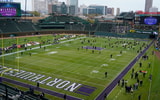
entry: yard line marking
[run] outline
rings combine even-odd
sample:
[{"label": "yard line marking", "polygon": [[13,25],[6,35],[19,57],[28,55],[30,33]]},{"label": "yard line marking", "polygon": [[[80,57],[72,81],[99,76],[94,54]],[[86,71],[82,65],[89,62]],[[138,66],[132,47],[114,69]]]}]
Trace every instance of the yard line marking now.
[{"label": "yard line marking", "polygon": [[[12,52],[14,53],[9,53],[1,55],[0,56],[1,57],[3,57],[11,55],[18,53],[25,52],[26,50],[19,50],[21,51]],[[84,37],[80,37],[82,38],[72,39],[68,40],[60,42],[60,43],[64,43],[70,41],[79,40],[77,39],[86,38]],[[41,46],[42,47],[45,47],[52,46],[52,44],[47,45]],[[32,50],[39,49],[40,47],[38,46],[39,47],[35,47],[31,49]],[[29,49],[26,51],[30,51],[31,50]]]},{"label": "yard line marking", "polygon": [[[97,84],[92,82],[84,81],[80,80],[76,78],[66,77],[65,76],[52,73],[51,75],[51,73],[41,72],[42,71],[32,69],[31,71],[33,71],[33,70],[37,72],[44,73],[48,75],[60,76],[61,77],[68,79],[76,80],[80,82],[83,82],[95,85],[103,87],[106,87],[103,85]],[[28,70],[28,68],[23,68],[26,69]],[[30,70],[30,69],[29,68],[29,70]]]}]

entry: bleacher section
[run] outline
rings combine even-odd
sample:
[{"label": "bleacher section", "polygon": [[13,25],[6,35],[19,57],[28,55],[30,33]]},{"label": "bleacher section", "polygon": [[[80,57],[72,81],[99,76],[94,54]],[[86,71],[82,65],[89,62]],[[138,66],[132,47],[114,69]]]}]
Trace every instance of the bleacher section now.
[{"label": "bleacher section", "polygon": [[65,27],[66,30],[79,31],[86,31],[84,29],[84,25],[79,24],[75,24],[71,25],[66,24]]},{"label": "bleacher section", "polygon": [[108,22],[100,22],[102,23],[97,23],[92,25],[88,24],[89,25],[85,25],[85,30],[88,31],[90,30],[94,32],[101,32],[116,33],[124,33],[129,31],[130,29],[129,25],[126,25],[122,23],[116,24],[118,23]]},{"label": "bleacher section", "polygon": [[14,22],[15,21],[9,20],[1,20],[0,23],[0,28],[3,33],[6,33],[9,32],[7,33],[12,32],[20,32],[20,31],[17,26]]},{"label": "bleacher section", "polygon": [[[50,16],[44,19],[38,21],[40,22],[38,23],[40,28],[44,29],[48,28],[46,29],[54,29],[58,28],[59,29],[74,30],[82,30],[84,27],[83,23],[84,24],[89,24],[89,22],[86,22],[88,21],[82,19],[78,17],[63,15],[59,16],[61,15],[57,16]],[[79,27],[78,28],[76,27],[75,26],[75,25]]]},{"label": "bleacher section", "polygon": [[0,83],[0,100],[49,100],[45,98],[43,94],[34,94],[32,90],[26,91],[26,92],[19,90],[16,88],[14,88],[10,86],[6,85],[2,83]]},{"label": "bleacher section", "polygon": [[[124,33],[129,31],[130,29],[129,25],[128,25],[124,22],[119,23],[115,22],[104,22],[90,23],[87,21],[78,17],[72,16],[62,15],[58,15],[56,16],[50,16],[44,19],[41,20],[40,19],[38,24],[41,29],[61,29],[73,31],[84,31],[101,32],[118,33]],[[126,17],[133,16],[133,15],[132,11],[131,13],[125,13],[123,14],[122,12],[121,16],[125,15]]]},{"label": "bleacher section", "polygon": [[121,14],[116,17],[116,19],[121,20],[133,20],[135,16],[135,13],[133,12],[122,12]]},{"label": "bleacher section", "polygon": [[101,32],[99,31],[106,32],[111,32],[112,29],[114,24],[112,23],[100,23],[99,22],[98,27],[96,31]]},{"label": "bleacher section", "polygon": [[0,21],[0,33],[4,33],[17,32],[25,32],[36,31],[37,30],[33,23],[31,22],[21,22],[16,20],[2,19]]},{"label": "bleacher section", "polygon": [[[24,32],[28,32],[47,31],[52,31],[53,29],[57,29],[71,31],[84,31],[90,33],[94,33],[95,31],[95,35],[116,36],[116,37],[120,35],[115,35],[117,34],[121,34],[122,33],[126,35],[121,35],[119,36],[122,37],[137,37],[137,36],[141,38],[149,38],[150,34],[141,34],[144,32],[139,32],[138,34],[134,33],[129,33],[132,28],[131,22],[130,24],[129,21],[124,21],[106,22],[100,22],[96,21],[95,23],[90,23],[86,20],[82,19],[78,17],[65,15],[57,15],[53,16],[53,15],[40,20],[35,24],[34,25],[31,21],[25,20],[20,20],[2,19],[0,21],[0,33]],[[125,12],[116,17],[122,18],[133,17],[135,13],[131,12]]]},{"label": "bleacher section", "polygon": [[32,22],[15,22],[17,26],[20,30],[22,32],[33,31],[37,30],[33,24]]},{"label": "bleacher section", "polygon": [[44,19],[40,20],[39,19],[39,24],[40,24],[44,23],[42,24],[46,23],[58,23],[63,24],[61,23],[66,24],[74,24],[72,23],[77,24],[81,24],[79,23],[84,24],[89,24],[89,22],[78,17],[63,15],[59,16],[50,16]]}]

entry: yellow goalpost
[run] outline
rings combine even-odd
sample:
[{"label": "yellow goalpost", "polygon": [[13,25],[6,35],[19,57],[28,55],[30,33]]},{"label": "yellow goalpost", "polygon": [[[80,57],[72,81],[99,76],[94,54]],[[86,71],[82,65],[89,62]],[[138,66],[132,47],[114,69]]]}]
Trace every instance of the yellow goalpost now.
[{"label": "yellow goalpost", "polygon": [[[17,68],[15,69],[10,68],[6,67],[5,66],[5,56],[2,56],[2,68],[5,69],[4,71],[0,73],[0,77],[2,77],[5,72],[12,71],[17,71],[18,72],[20,67],[19,66],[19,61],[20,63],[19,58],[19,52],[17,52]],[[1,36],[2,43],[1,46],[2,44],[2,49],[4,49],[4,38],[2,34]],[[18,37],[16,37],[16,44],[18,45]],[[18,46],[17,48],[16,47],[17,51],[19,50]],[[2,52],[2,55],[4,55],[4,52]]]}]

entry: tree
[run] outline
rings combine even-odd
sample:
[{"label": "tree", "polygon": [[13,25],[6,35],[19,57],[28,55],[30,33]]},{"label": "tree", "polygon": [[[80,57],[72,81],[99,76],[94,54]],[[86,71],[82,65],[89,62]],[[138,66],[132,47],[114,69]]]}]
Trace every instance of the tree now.
[{"label": "tree", "polygon": [[40,13],[36,11],[32,11],[34,12],[30,12],[35,16],[40,16]]}]

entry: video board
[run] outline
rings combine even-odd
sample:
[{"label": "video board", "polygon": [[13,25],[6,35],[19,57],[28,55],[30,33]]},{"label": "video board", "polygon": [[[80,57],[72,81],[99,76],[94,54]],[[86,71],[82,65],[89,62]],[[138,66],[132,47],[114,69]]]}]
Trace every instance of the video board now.
[{"label": "video board", "polygon": [[1,3],[0,1],[0,17],[21,17],[21,8],[20,3],[7,3],[9,2],[5,3],[3,2]]},{"label": "video board", "polygon": [[160,16],[141,16],[140,19],[140,24],[153,25],[158,25],[160,22]]},{"label": "video board", "polygon": [[139,16],[135,18],[135,24],[139,24],[152,25],[159,25],[160,23],[160,16]]}]

